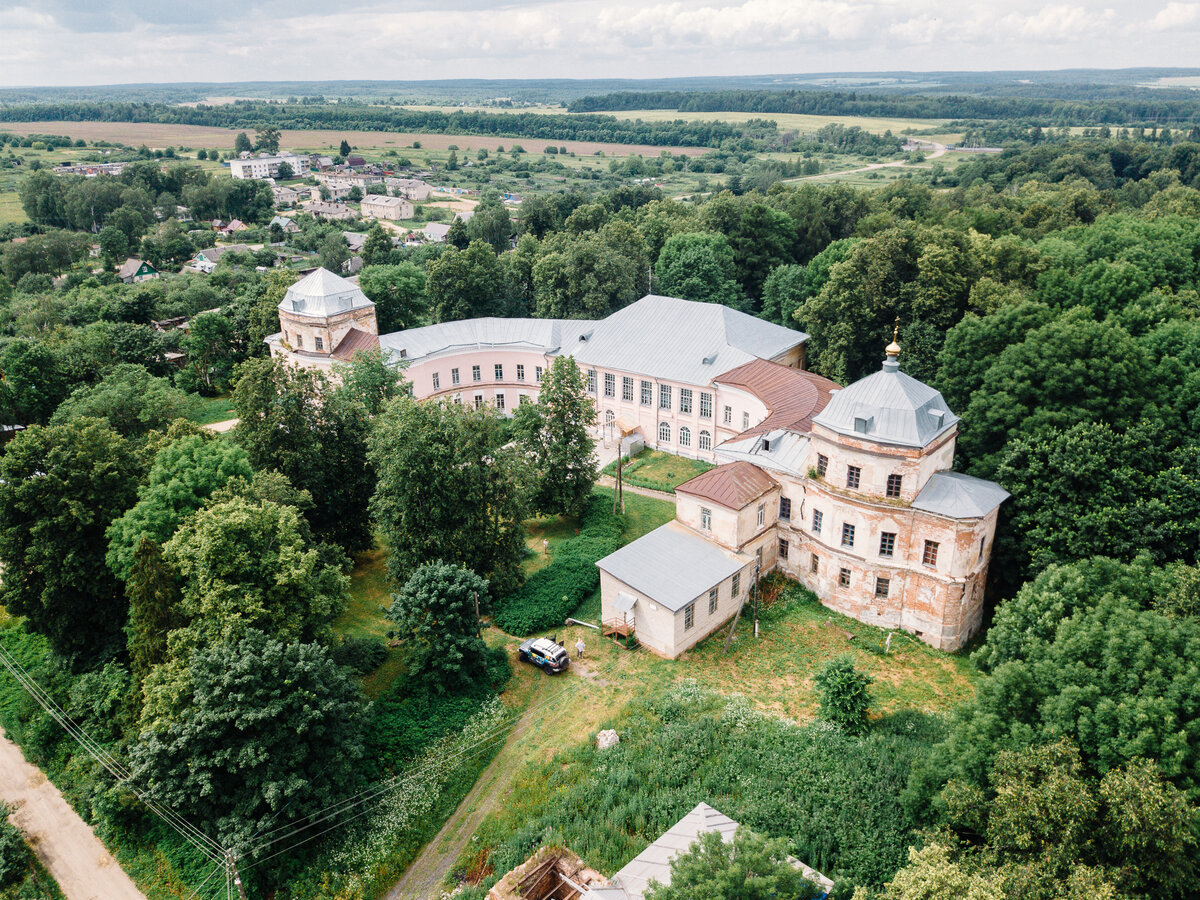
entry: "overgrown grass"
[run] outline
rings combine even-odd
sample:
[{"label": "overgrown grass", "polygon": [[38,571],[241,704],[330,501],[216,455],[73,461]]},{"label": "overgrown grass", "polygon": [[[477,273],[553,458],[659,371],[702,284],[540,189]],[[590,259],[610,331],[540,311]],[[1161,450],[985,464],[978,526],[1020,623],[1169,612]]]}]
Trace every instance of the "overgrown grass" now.
[{"label": "overgrown grass", "polygon": [[[713,468],[713,464],[647,448],[643,450],[626,463],[623,469],[622,477],[628,484],[669,493],[673,493],[678,485]],[[604,475],[616,476],[616,460],[602,469]]]},{"label": "overgrown grass", "polygon": [[668,502],[631,494],[624,514],[612,512],[612,490],[598,490],[593,493],[579,521],[579,532],[576,536],[570,520],[559,520],[551,561],[538,567],[520,589],[496,602],[492,618],[498,627],[511,634],[527,635],[559,624],[597,590],[600,574],[594,563],[625,544],[674,517],[674,508]]},{"label": "overgrown grass", "polygon": [[913,713],[886,720],[863,738],[852,738],[823,723],[800,726],[755,712],[745,699],[720,697],[686,681],[632,700],[602,726],[615,728],[622,739],[617,747],[599,752],[590,739],[547,760],[533,760],[520,774],[507,799],[482,825],[470,854],[460,861],[460,872],[484,856],[495,873],[464,897],[482,897],[484,888],[545,843],[569,847],[602,872],[611,875],[702,800],[757,831],[786,839],[797,856],[832,877],[845,876],[859,884],[881,884],[903,863],[906,847],[914,840],[913,825],[899,802],[910,769],[943,734],[940,720]]},{"label": "overgrown grass", "polygon": [[236,418],[237,413],[229,394],[211,398],[196,398],[196,406],[192,418],[197,424],[208,425]]}]

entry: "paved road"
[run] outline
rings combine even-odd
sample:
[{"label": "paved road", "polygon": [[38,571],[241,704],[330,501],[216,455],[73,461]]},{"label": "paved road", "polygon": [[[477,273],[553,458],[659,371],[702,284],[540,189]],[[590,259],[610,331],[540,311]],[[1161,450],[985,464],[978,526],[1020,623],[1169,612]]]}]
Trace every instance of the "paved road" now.
[{"label": "paved road", "polygon": [[68,804],[57,789],[40,770],[26,761],[18,747],[0,730],[0,799],[17,809],[8,819],[24,832],[29,842],[51,876],[55,878],[67,900],[146,900],[89,827]]}]

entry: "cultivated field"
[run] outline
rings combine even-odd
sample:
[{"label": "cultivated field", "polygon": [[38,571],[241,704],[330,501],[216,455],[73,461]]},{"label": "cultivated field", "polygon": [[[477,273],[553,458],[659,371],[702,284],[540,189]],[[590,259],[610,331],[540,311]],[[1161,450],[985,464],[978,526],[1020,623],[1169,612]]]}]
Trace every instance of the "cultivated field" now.
[{"label": "cultivated field", "polygon": [[[667,147],[579,141],[552,141],[526,138],[390,132],[319,130],[283,130],[281,140],[281,148],[295,150],[319,150],[337,148],[342,139],[359,146],[402,149],[417,141],[424,147],[446,150],[453,144],[463,149],[495,151],[500,146],[511,149],[515,142],[531,153],[541,153],[547,146],[564,147],[570,152],[588,156],[602,150],[608,156],[658,156],[664,150],[691,156],[701,156],[708,148],[686,147]],[[74,139],[119,141],[134,146],[144,144],[152,149],[176,146],[212,147],[222,149],[233,148],[237,132],[250,129],[227,129],[218,127],[149,123],[51,121],[6,123],[0,129],[19,134],[37,133],[66,135]]]}]

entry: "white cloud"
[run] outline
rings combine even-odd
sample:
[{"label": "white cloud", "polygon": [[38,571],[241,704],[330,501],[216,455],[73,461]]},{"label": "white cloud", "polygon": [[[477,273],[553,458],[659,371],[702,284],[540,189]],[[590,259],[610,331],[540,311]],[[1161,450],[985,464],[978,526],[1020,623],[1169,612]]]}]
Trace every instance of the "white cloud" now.
[{"label": "white cloud", "polygon": [[312,0],[108,0],[44,0],[31,9],[30,0],[0,0],[0,32],[7,39],[0,60],[0,84],[317,79],[408,79],[468,77],[632,77],[899,69],[916,70],[1195,65],[1193,33],[1200,22],[1200,2],[1169,2],[1153,15],[1131,0],[1111,0],[1104,6],[1087,2],[898,0],[531,0],[418,0],[400,5],[388,0],[364,0],[351,12]]},{"label": "white cloud", "polygon": [[1169,2],[1154,18],[1151,22],[1151,27],[1156,30],[1172,30],[1197,25],[1200,21],[1200,3]]}]

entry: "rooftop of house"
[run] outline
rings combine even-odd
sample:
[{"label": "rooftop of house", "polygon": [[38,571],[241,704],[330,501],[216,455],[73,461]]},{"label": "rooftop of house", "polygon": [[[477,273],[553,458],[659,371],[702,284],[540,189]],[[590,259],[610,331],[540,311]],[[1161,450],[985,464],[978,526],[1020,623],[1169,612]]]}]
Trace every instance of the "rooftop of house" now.
[{"label": "rooftop of house", "polygon": [[772,431],[738,436],[722,443],[715,448],[718,459],[729,462],[746,461],[771,471],[776,471],[796,476],[802,475],[808,462],[809,436],[794,431],[780,429]]},{"label": "rooftop of house", "polygon": [[373,305],[358,286],[324,268],[319,268],[291,286],[278,306],[280,310],[306,316],[323,317]]},{"label": "rooftop of house", "polygon": [[407,330],[381,336],[380,345],[403,359],[415,360],[441,353],[475,347],[504,347],[533,350],[544,353],[554,353],[562,347],[576,342],[580,334],[593,327],[596,323],[584,320],[540,319],[486,317],[442,323]]},{"label": "rooftop of house", "polygon": [[444,240],[450,231],[450,225],[443,223],[431,223],[425,225],[422,232],[429,238],[433,240]]},{"label": "rooftop of house", "polygon": [[369,194],[364,197],[362,202],[371,205],[375,205],[391,207],[403,207],[407,205],[411,205],[411,201],[403,197],[399,197],[377,194]]},{"label": "rooftop of house", "polygon": [[373,350],[379,348],[380,344],[378,335],[356,328],[351,328],[341,339],[331,354],[333,358],[341,360],[350,360],[360,352]]},{"label": "rooftop of house", "polygon": [[137,258],[127,258],[118,271],[118,277],[122,278],[133,277],[144,264],[142,260]]},{"label": "rooftop of house", "polygon": [[[583,895],[582,900],[607,900],[614,897],[623,900],[642,900],[651,881],[656,881],[665,886],[671,883],[670,863],[677,856],[688,852],[704,833],[718,832],[726,843],[732,842],[740,824],[702,801],[611,878],[612,887],[595,889]],[[804,876],[825,891],[832,890],[833,882],[819,872],[796,860],[788,859],[801,870]]]},{"label": "rooftop of house", "polygon": [[733,510],[740,510],[780,485],[758,466],[746,461],[738,461],[722,465],[703,473],[677,486],[676,492],[704,499]]},{"label": "rooftop of house", "polygon": [[960,419],[950,411],[940,392],[901,371],[898,362],[899,347],[893,343],[888,350],[888,356],[880,370],[835,392],[823,410],[813,419],[814,423],[842,435],[872,442],[916,448],[921,448],[955,427]]},{"label": "rooftop of house", "polygon": [[598,322],[592,334],[571,353],[581,364],[594,365],[690,384],[707,384],[719,375],[758,358],[772,359],[804,343],[809,336],[718,304],[697,302],[657,295],[648,295]]},{"label": "rooftop of house", "polygon": [[957,472],[944,471],[933,474],[913,502],[913,508],[956,519],[981,518],[996,508],[1012,495],[995,483]]},{"label": "rooftop of house", "polygon": [[671,521],[598,561],[597,567],[673,612],[677,612],[744,567],[750,559],[724,549],[699,535],[678,521]]},{"label": "rooftop of house", "polygon": [[780,429],[806,433],[810,431],[814,417],[823,410],[839,387],[837,383],[808,371],[789,367],[764,359],[755,359],[723,374],[717,380],[720,384],[743,389],[755,396],[767,406],[770,414],[761,422],[738,437],[746,437]]}]

